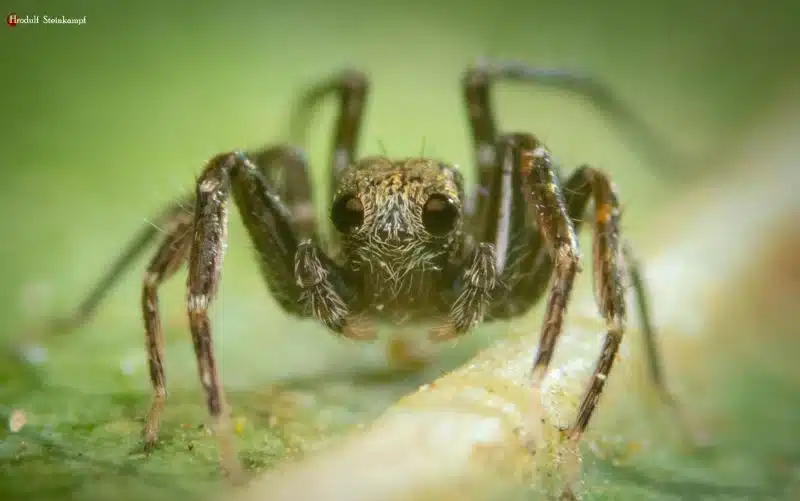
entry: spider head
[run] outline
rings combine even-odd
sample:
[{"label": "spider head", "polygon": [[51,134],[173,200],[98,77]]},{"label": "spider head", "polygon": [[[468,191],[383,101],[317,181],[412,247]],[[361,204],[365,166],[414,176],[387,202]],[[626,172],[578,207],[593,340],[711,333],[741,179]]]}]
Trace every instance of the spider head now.
[{"label": "spider head", "polygon": [[384,157],[368,157],[349,167],[341,174],[338,188],[335,193],[331,211],[331,221],[341,237],[346,258],[362,264],[379,264],[405,263],[409,266],[433,265],[443,257],[459,250],[462,235],[463,181],[459,172],[448,165],[428,159],[416,158],[393,161]]}]

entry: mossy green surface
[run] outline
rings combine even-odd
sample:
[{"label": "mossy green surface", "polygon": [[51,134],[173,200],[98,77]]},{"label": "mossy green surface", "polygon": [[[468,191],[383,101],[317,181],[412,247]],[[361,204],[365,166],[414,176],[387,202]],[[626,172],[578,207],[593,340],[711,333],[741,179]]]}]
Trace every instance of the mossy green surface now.
[{"label": "mossy green surface", "polygon": [[[18,434],[0,430],[0,498],[40,500],[173,499],[178,495],[207,495],[219,487],[214,440],[209,435],[182,306],[183,278],[174,279],[162,293],[167,342],[168,401],[160,448],[147,458],[139,451],[138,434],[150,398],[138,302],[143,261],[118,284],[90,325],[66,336],[42,341],[45,359],[27,363],[18,348],[40,342],[27,336],[50,315],[69,311],[103,271],[125,240],[166,202],[189,189],[204,161],[219,151],[285,139],[286,121],[296,90],[344,64],[368,70],[374,83],[361,146],[363,153],[430,154],[468,167],[471,157],[459,83],[460,72],[480,55],[523,59],[538,65],[582,67],[600,75],[668,139],[686,150],[703,152],[731,141],[785,85],[797,78],[798,8],[787,2],[762,10],[743,1],[591,4],[587,2],[462,4],[458,9],[440,2],[333,4],[303,0],[284,5],[277,3],[164,5],[152,2],[110,6],[88,1],[44,2],[17,8],[17,14],[87,15],[86,26],[22,26],[0,29],[0,52],[7,70],[0,84],[5,98],[0,154],[0,266],[2,418],[21,408],[29,422]],[[504,330],[487,327],[454,346],[423,374],[380,375],[379,349],[338,342],[318,326],[283,315],[261,286],[250,246],[234,216],[222,287],[215,309],[216,344],[232,404],[241,425],[240,439],[247,466],[261,470],[309,451],[322,440],[377,415],[399,397],[464,359]],[[730,383],[698,399],[728,422],[720,435],[728,455],[689,460],[677,451],[637,455],[637,464],[618,465],[590,456],[586,470],[591,499],[789,499],[800,469],[797,386],[754,363],[719,378]],[[626,203],[627,229],[634,235],[645,228],[648,215],[664,209],[673,189],[618,131],[583,102],[559,93],[508,86],[497,94],[504,128],[536,131],[567,166],[590,161],[614,173]],[[320,111],[308,142],[321,189],[333,108]],[[641,432],[659,437],[656,423]]]}]

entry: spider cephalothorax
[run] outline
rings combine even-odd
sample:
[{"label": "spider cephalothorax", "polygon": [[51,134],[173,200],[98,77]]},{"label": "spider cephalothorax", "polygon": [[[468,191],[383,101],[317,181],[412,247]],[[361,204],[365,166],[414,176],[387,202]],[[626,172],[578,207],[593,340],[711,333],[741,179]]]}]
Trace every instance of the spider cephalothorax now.
[{"label": "spider cephalothorax", "polygon": [[[156,393],[143,431],[147,445],[156,443],[166,392],[163,341],[157,295],[159,286],[188,261],[188,315],[202,384],[220,441],[223,466],[233,474],[240,472],[215,361],[208,310],[218,289],[226,240],[229,199],[233,199],[252,241],[262,274],[277,303],[289,314],[317,320],[334,333],[358,339],[374,338],[376,324],[423,326],[432,338],[442,341],[464,333],[478,323],[514,317],[532,308],[549,288],[539,346],[532,362],[531,385],[541,384],[561,331],[572,288],[581,263],[577,233],[585,224],[595,235],[592,259],[598,308],[607,328],[603,348],[568,436],[577,441],[585,430],[610,371],[624,331],[626,312],[623,282],[625,272],[639,300],[639,313],[647,342],[651,374],[659,392],[667,398],[646,309],[641,274],[620,234],[619,201],[612,180],[600,169],[584,165],[567,175],[558,171],[545,145],[528,133],[504,134],[498,131],[490,100],[490,87],[499,79],[531,81],[580,91],[608,111],[619,108],[608,92],[590,80],[572,73],[537,69],[513,63],[479,65],[466,71],[462,83],[473,138],[478,184],[467,191],[457,168],[430,158],[395,160],[377,156],[356,160],[356,146],[367,94],[367,78],[358,71],[348,70],[310,89],[301,102],[292,124],[295,131],[304,131],[311,111],[323,96],[338,95],[340,108],[328,174],[333,194],[328,206],[333,236],[324,243],[312,204],[310,173],[306,157],[296,148],[281,145],[249,153],[238,151],[213,156],[199,176],[194,194],[168,208],[139,236],[73,316],[58,326],[75,326],[88,319],[105,292],[138,253],[163,229],[166,234],[145,275],[142,297],[151,379]],[[630,112],[622,109],[617,116],[632,121]],[[593,217],[587,215],[592,201]]]},{"label": "spider cephalothorax", "polygon": [[460,260],[464,245],[462,213],[463,183],[460,173],[445,164],[422,158],[415,158],[396,161],[381,157],[369,157],[344,170],[331,209],[331,220],[340,237],[341,249],[339,256],[343,267],[359,284],[359,298],[353,312],[389,318],[396,322],[411,317],[447,314],[447,281],[443,279],[453,264]]}]

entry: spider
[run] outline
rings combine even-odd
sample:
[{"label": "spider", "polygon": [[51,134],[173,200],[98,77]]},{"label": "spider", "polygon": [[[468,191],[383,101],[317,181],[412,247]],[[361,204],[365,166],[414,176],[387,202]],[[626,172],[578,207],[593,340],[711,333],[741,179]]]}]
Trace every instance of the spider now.
[{"label": "spider", "polygon": [[[359,340],[373,339],[378,325],[409,325],[425,330],[432,339],[442,341],[462,335],[481,322],[499,321],[523,314],[547,295],[540,341],[532,366],[531,385],[540,385],[550,364],[581,262],[577,234],[586,222],[592,228],[594,283],[598,309],[607,324],[604,344],[572,425],[563,432],[575,441],[584,434],[613,364],[625,330],[626,308],[623,280],[630,279],[647,341],[650,375],[659,393],[671,401],[663,380],[641,275],[630,246],[620,235],[620,203],[614,184],[604,171],[585,165],[564,176],[544,144],[530,133],[499,133],[490,98],[491,87],[500,80],[523,81],[565,88],[581,93],[630,122],[635,121],[598,83],[577,73],[534,68],[518,62],[486,62],[471,66],[462,81],[478,172],[478,186],[468,192],[460,171],[453,165],[431,158],[390,159],[382,155],[356,159],[356,147],[368,90],[367,76],[357,70],[345,70],[312,87],[302,98],[292,129],[302,130],[317,102],[334,95],[340,102],[330,166],[332,235],[325,243],[313,211],[309,164],[301,150],[284,144],[252,152],[232,151],[211,157],[197,180],[195,193],[168,207],[134,239],[72,316],[62,319],[57,328],[73,328],[86,321],[120,275],[163,229],[162,241],[146,270],[141,296],[150,376],[155,394],[142,431],[147,447],[156,444],[166,394],[163,337],[158,303],[158,288],[188,261],[187,310],[200,378],[220,448],[222,469],[232,475],[242,474],[214,355],[209,311],[221,277],[230,199],[234,201],[255,249],[262,276],[278,304],[290,315],[315,319],[336,335]],[[593,201],[593,217],[585,218]]]}]

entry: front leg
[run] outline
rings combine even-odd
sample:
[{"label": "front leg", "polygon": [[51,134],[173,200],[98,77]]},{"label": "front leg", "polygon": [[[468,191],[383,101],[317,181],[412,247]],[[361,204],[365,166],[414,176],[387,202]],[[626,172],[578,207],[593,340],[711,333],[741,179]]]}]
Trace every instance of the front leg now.
[{"label": "front leg", "polygon": [[356,340],[370,340],[376,338],[376,331],[366,320],[359,316],[351,314],[349,306],[355,298],[354,292],[346,284],[343,271],[332,261],[323,254],[310,239],[299,244],[295,257],[294,268],[297,285],[300,289],[300,304],[304,307],[307,314],[318,320],[334,333]]},{"label": "front leg", "polygon": [[[188,276],[188,313],[201,382],[205,391],[214,429],[218,437],[222,469],[238,481],[244,476],[235,448],[235,442],[215,359],[208,311],[219,284],[227,238],[228,200],[230,190],[258,255],[262,270],[272,292],[284,300],[280,303],[299,314],[310,313],[335,331],[356,337],[355,333],[364,336],[350,314],[346,303],[356,296],[346,285],[342,271],[309,240],[298,244],[297,228],[292,222],[291,213],[270,187],[264,174],[243,152],[219,154],[209,162],[197,181],[195,217]],[[310,305],[310,312],[303,308]]]},{"label": "front leg", "polygon": [[556,345],[562,331],[564,319],[576,276],[580,270],[580,253],[575,226],[571,218],[558,174],[551,162],[548,150],[532,135],[519,133],[506,135],[498,143],[504,159],[511,159],[512,169],[521,185],[518,189],[522,192],[528,211],[535,217],[536,225],[552,263],[553,275],[545,311],[540,340],[532,371],[533,386],[537,389],[546,374]]},{"label": "front leg", "polygon": [[445,341],[463,334],[482,321],[488,310],[498,279],[495,247],[490,243],[480,243],[474,250],[468,265],[461,275],[456,290],[457,297],[450,308],[447,320],[441,325],[434,327],[430,335],[432,341]]},{"label": "front leg", "polygon": [[219,284],[227,238],[228,201],[231,190],[243,221],[258,255],[260,265],[270,289],[286,309],[302,314],[297,302],[303,290],[296,277],[294,266],[298,249],[297,228],[293,225],[290,212],[269,185],[263,172],[241,152],[219,154],[211,159],[197,181],[195,215],[189,262],[187,307],[200,378],[207,398],[207,404],[220,445],[220,457],[222,469],[238,481],[242,476],[242,469],[237,455],[229,417],[213,351],[212,334],[208,312]]}]

